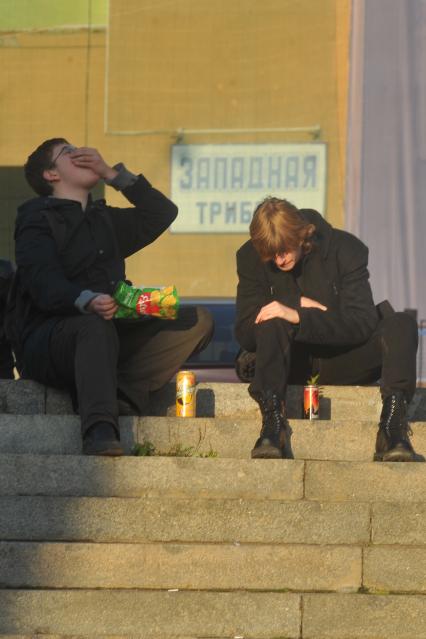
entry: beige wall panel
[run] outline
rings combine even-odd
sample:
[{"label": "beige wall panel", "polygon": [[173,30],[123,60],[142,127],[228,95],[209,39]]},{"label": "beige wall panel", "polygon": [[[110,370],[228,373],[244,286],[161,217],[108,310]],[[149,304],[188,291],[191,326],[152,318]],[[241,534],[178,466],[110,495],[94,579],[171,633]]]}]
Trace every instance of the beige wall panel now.
[{"label": "beige wall panel", "polygon": [[334,72],[335,42],[335,0],[225,0],[175,0],[156,5],[138,0],[112,0],[110,26],[109,105],[109,129],[114,130],[133,130],[170,127],[238,127],[299,126],[315,124],[315,116],[328,119],[336,109],[334,86],[325,91]]},{"label": "beige wall panel", "polygon": [[[110,33],[81,31],[0,35],[0,138],[0,165],[21,165],[31,149],[48,136],[64,135],[75,143],[99,147],[110,164],[122,160],[135,172],[142,171],[157,188],[170,194],[170,149],[176,138],[169,134],[150,136],[115,135],[114,132],[147,129],[310,126],[321,125],[320,141],[328,143],[327,217],[334,225],[343,226],[344,152],[346,137],[347,67],[349,32],[349,0],[168,0],[154,3],[150,0],[110,0]],[[152,284],[175,283],[181,295],[235,295],[235,252],[248,235],[174,235],[167,231],[158,241],[128,261],[128,275],[136,283]],[[187,143],[287,142],[312,141],[308,134],[259,134],[185,136]],[[123,196],[108,188],[107,199],[116,206],[125,204]],[[107,47],[110,60],[105,68]],[[105,132],[105,103],[108,119]]]},{"label": "beige wall panel", "polygon": [[[328,143],[327,218],[338,227],[343,225],[344,161],[341,145],[342,127],[346,123],[347,51],[349,4],[347,0],[333,0],[233,0],[173,0],[155,5],[137,0],[112,0],[110,13],[109,64],[107,79],[108,131],[117,133],[154,129],[310,126],[319,123],[322,129],[320,140]],[[167,232],[160,242],[129,261],[129,275],[136,281],[169,281],[172,273],[174,282],[184,294],[233,295],[236,287],[235,252],[248,235],[173,235]],[[127,136],[127,147],[122,149],[130,166],[137,168],[139,157],[143,158],[143,169],[155,184],[168,191],[170,182],[170,145],[174,140],[166,134],[162,136]],[[265,134],[184,136],[187,143],[272,142],[311,141],[309,134],[281,134]]]},{"label": "beige wall panel", "polygon": [[[41,141],[47,138],[59,135],[84,141],[85,119],[85,107],[87,44],[87,33],[81,32],[69,35],[21,34],[15,35],[15,46],[5,46],[0,48],[0,66],[2,70],[0,77],[0,165],[21,165],[30,151]],[[91,56],[101,40],[104,44],[105,34],[93,34]]]},{"label": "beige wall panel", "polygon": [[344,226],[344,212],[346,181],[346,157],[347,135],[348,102],[349,94],[349,63],[351,31],[351,3],[336,1],[336,77],[337,99],[337,114],[338,128],[337,141],[339,157],[338,162],[339,179],[337,189],[339,199],[338,206],[342,213],[342,218],[339,225]]}]

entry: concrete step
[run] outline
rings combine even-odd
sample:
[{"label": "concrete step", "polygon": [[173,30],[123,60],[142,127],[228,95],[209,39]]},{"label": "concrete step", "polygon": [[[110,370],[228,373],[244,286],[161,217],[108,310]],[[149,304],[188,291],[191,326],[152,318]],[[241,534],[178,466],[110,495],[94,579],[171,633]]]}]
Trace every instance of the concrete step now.
[{"label": "concrete step", "polygon": [[270,638],[275,637],[298,637],[300,625],[300,596],[292,593],[206,592],[192,592],[92,590],[78,591],[0,590],[0,633],[12,635],[65,635],[69,637],[84,636],[91,637],[101,635],[116,639],[117,635],[143,639],[181,639],[188,636],[202,639],[240,637]]},{"label": "concrete step", "polygon": [[[138,420],[136,430],[132,425],[138,443],[151,442],[155,449],[155,454],[215,455],[221,458],[250,458],[251,450],[259,434],[261,423],[260,417],[216,418],[145,417]],[[303,420],[291,419],[290,449],[294,459],[350,461],[372,461],[375,445],[378,423],[372,420],[368,421],[339,419],[331,420]],[[413,433],[412,442],[420,460],[424,460],[422,453],[426,453],[426,422],[412,422],[411,426]],[[16,449],[9,452],[20,452]]]},{"label": "concrete step", "polygon": [[[0,414],[0,454],[11,454],[78,455],[82,453],[82,443],[80,419],[75,415],[48,415],[38,414],[32,415]],[[139,418],[121,417],[120,422],[121,438],[127,454],[132,454],[132,449],[138,440]],[[156,418],[160,420],[167,418]],[[160,428],[164,429],[165,424]]]},{"label": "concrete step", "polygon": [[328,501],[385,502],[424,502],[426,493],[426,465],[422,463],[383,463],[316,461],[310,461],[306,463],[305,480],[305,498],[309,500]]},{"label": "concrete step", "polygon": [[422,463],[394,463],[274,460],[211,459],[170,457],[147,457],[99,458],[72,456],[55,456],[5,455],[0,457],[0,495],[26,495],[89,496],[119,497],[164,496],[184,498],[294,500],[305,499],[323,502],[424,502],[426,493],[426,465]]},{"label": "concrete step", "polygon": [[[68,394],[49,388],[28,380],[0,380],[0,412],[20,414],[72,414],[72,406]],[[323,386],[320,404],[320,414],[322,419],[378,420],[381,407],[380,395],[378,386],[361,387]],[[258,405],[247,395],[247,384],[219,383],[199,383],[197,387],[197,416],[202,417],[237,417],[243,415],[258,415]],[[152,415],[173,415],[175,411],[175,388],[173,384],[169,384],[153,397],[148,413]],[[301,418],[303,388],[299,386],[291,386],[288,391],[287,402],[288,413],[290,418]],[[410,417],[415,421],[426,421],[426,389],[418,389],[410,407]]]},{"label": "concrete step", "polygon": [[[215,456],[223,458],[234,458],[249,459],[251,450],[258,436],[261,424],[259,417],[221,418],[132,417],[121,417],[120,421],[122,441],[127,455],[131,455],[136,443],[149,443],[153,445],[155,455],[189,456]],[[295,459],[308,459],[346,461],[372,461],[378,424],[374,421],[324,420],[290,420],[291,430],[291,450]],[[0,414],[0,454],[15,454],[80,455],[82,446],[79,417],[69,415],[16,415]],[[426,451],[426,422],[411,423],[413,433],[412,442],[420,458]]]},{"label": "concrete step", "polygon": [[[399,529],[387,533],[388,510],[376,512],[375,507],[365,503],[321,503],[304,501],[283,501],[269,500],[178,498],[165,495],[160,497],[120,498],[35,496],[18,496],[0,497],[0,540],[31,541],[53,541],[117,543],[176,542],[194,543],[255,544],[308,544],[312,545],[341,544],[369,544],[373,529],[381,544],[396,543],[416,545],[425,544],[422,527],[426,526],[426,505],[415,504],[416,523],[410,525],[408,538],[402,521]],[[399,512],[403,515],[412,515],[408,505],[402,505]]]},{"label": "concrete step", "polygon": [[[217,544],[147,543],[141,544],[0,542],[0,588],[94,589],[215,590],[275,591],[284,589],[294,591],[332,591],[357,592],[362,584],[362,548],[355,546],[317,545]],[[405,565],[413,566],[415,561],[417,578],[412,585],[412,592],[426,590],[423,579],[419,579],[421,568],[425,568],[426,550],[405,549]],[[369,553],[368,569],[372,580],[379,578],[377,560]]]},{"label": "concrete step", "polygon": [[303,611],[302,632],[300,636],[304,639],[426,639],[426,597],[420,595],[416,596],[389,595],[385,596],[359,595],[349,594],[345,595],[329,593],[331,594],[308,594],[303,596]]},{"label": "concrete step", "polygon": [[111,458],[72,456],[5,455],[0,458],[0,495],[42,495],[122,497],[159,496],[168,495],[172,497],[222,499],[262,499],[297,500],[303,497],[304,462],[289,460],[244,460],[165,457],[133,457]]},{"label": "concrete step", "polygon": [[371,592],[404,593],[426,593],[426,545],[421,548],[416,547],[392,546],[363,548],[356,545],[337,545],[213,543],[57,543],[16,542],[0,542],[0,588],[94,589],[215,590],[275,591],[280,590],[320,592],[357,592],[361,589]]},{"label": "concrete step", "polygon": [[127,591],[99,590],[5,590],[0,593],[0,636],[17,638],[52,635],[56,637],[92,638],[97,637],[144,639],[242,639],[343,639],[426,639],[426,598],[422,595],[387,595],[324,593],[199,592]]},{"label": "concrete step", "polygon": [[426,502],[403,503],[399,502],[384,503],[324,502],[235,499],[209,499],[168,497],[116,498],[34,496],[0,497],[0,540],[33,541],[93,541],[107,543],[179,542],[297,544],[353,544],[367,546],[422,547],[426,546]]},{"label": "concrete step", "polygon": [[[133,433],[137,443],[149,442],[153,444],[156,454],[201,455],[247,459],[259,434],[261,423],[260,417],[218,418],[192,418],[184,419],[173,417],[146,417],[138,420],[136,430],[133,422]],[[374,453],[378,422],[373,420],[366,421],[341,419],[329,420],[304,420],[290,419],[290,448],[292,457],[296,459],[350,461],[372,461]],[[417,454],[417,461],[423,461],[426,450],[426,422],[411,422],[412,442]],[[130,439],[126,435],[126,443]]]}]

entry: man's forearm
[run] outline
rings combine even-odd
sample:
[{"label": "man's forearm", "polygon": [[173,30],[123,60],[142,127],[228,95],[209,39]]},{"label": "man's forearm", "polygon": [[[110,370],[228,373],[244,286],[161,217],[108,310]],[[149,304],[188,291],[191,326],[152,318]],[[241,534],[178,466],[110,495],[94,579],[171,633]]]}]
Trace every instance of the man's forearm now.
[{"label": "man's forearm", "polygon": [[88,314],[92,312],[87,309],[88,304],[97,296],[101,293],[88,290],[83,290],[80,294],[76,299],[74,303],[75,307],[83,314]]},{"label": "man's forearm", "polygon": [[112,186],[115,190],[121,191],[126,188],[134,184],[137,180],[138,176],[134,174],[126,168],[123,163],[118,163],[112,167],[111,171],[113,172],[111,177],[105,177],[104,180],[107,185]]},{"label": "man's forearm", "polygon": [[312,343],[334,345],[342,345],[359,344],[365,342],[373,332],[377,325],[378,321],[377,313],[374,307],[370,309],[358,309],[341,311],[329,310],[325,312],[315,308],[304,308],[300,309],[300,322],[298,336],[298,340],[308,343]]}]

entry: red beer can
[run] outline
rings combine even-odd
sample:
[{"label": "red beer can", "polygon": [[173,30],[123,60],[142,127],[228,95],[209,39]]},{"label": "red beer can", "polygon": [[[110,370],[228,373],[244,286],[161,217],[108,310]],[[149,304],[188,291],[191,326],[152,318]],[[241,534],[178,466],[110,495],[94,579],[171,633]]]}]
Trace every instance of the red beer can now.
[{"label": "red beer can", "polygon": [[308,385],[304,387],[304,398],[303,402],[304,408],[304,419],[319,419],[319,387],[315,385]]}]

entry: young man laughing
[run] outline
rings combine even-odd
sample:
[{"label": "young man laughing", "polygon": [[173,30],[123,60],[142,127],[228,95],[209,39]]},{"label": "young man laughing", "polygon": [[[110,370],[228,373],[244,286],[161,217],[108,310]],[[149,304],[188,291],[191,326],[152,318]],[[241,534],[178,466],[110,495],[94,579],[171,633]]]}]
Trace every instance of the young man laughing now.
[{"label": "young man laughing", "polygon": [[[96,149],[74,146],[61,137],[44,141],[29,157],[25,167],[26,179],[39,196],[19,207],[15,232],[19,316],[17,330],[22,358],[22,376],[50,385],[70,389],[76,398],[81,419],[84,453],[115,456],[123,454],[119,433],[119,400],[124,412],[137,414],[145,409],[150,393],[168,382],[188,356],[206,346],[212,334],[212,318],[203,308],[182,309],[177,320],[169,321],[146,317],[136,320],[114,320],[117,306],[112,296],[118,281],[125,280],[125,259],[151,243],[169,227],[177,215],[177,208],[169,199],[153,187],[144,176],[131,173],[123,164],[109,166]],[[93,201],[89,191],[101,181],[122,192],[131,205],[126,208],[109,207],[104,200]]]}]

